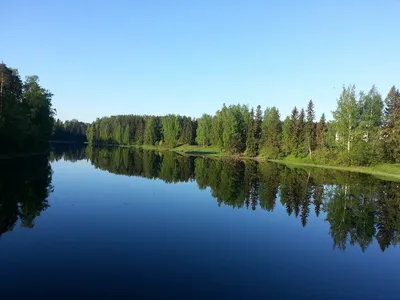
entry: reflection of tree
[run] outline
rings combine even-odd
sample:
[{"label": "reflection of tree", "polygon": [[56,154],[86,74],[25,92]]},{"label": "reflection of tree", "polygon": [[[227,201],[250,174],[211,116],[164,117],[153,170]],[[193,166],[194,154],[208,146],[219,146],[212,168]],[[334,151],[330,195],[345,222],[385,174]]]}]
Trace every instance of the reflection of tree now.
[{"label": "reflection of tree", "polygon": [[382,251],[383,251],[390,246],[390,244],[396,245],[399,241],[400,221],[400,217],[399,213],[400,209],[400,184],[396,182],[382,182],[378,185],[379,193],[377,212],[377,239]]},{"label": "reflection of tree", "polygon": [[321,184],[316,184],[314,188],[313,202],[316,216],[318,217],[319,216],[322,204],[322,200],[324,191],[324,186]]},{"label": "reflection of tree", "polygon": [[49,163],[47,157],[43,156],[38,156],[34,157],[15,160],[10,160],[2,161],[0,165],[0,235],[13,229],[19,218],[23,227],[32,228],[36,217],[49,206],[47,199],[53,189],[51,185],[52,175],[52,171]]},{"label": "reflection of tree", "polygon": [[52,147],[52,151],[50,154],[49,160],[52,162],[53,161],[57,161],[61,159],[63,159],[74,162],[80,160],[84,159],[86,158],[85,147],[84,145],[71,143],[72,144],[65,144],[59,143],[61,144],[54,144]]},{"label": "reflection of tree", "polygon": [[[334,247],[344,250],[348,244],[353,245],[358,244],[364,252],[376,238],[382,250],[399,242],[398,232],[400,228],[400,183],[379,180],[364,174],[342,172],[318,169],[307,170],[299,168],[289,168],[282,165],[267,163],[259,163],[253,160],[244,161],[227,158],[222,159],[182,156],[170,151],[159,152],[133,148],[88,148],[86,150],[86,155],[95,167],[117,174],[150,178],[159,178],[169,183],[195,181],[200,189],[209,188],[218,205],[224,204],[237,208],[250,208],[254,210],[258,207],[272,212],[276,205],[276,199],[279,194],[281,204],[286,208],[286,214],[295,216],[303,226],[307,226],[309,216],[314,211],[317,218],[322,213],[330,226],[330,234],[333,240]],[[10,221],[1,223],[3,227],[12,226],[18,216],[9,215]],[[15,207],[8,205],[0,208],[15,211]],[[82,152],[74,151],[78,155]]]},{"label": "reflection of tree", "polygon": [[252,210],[255,210],[258,204],[259,198],[259,178],[256,161],[250,160],[246,161],[245,165],[244,182],[244,191],[246,207],[248,208],[251,203],[251,205]]},{"label": "reflection of tree", "polygon": [[280,165],[274,164],[259,164],[259,192],[260,204],[261,208],[269,211],[273,211],[275,207],[277,194],[279,189],[280,183],[280,174],[281,170]]},{"label": "reflection of tree", "polygon": [[334,242],[334,246],[344,250],[348,242],[352,245],[359,244],[363,251],[371,244],[375,233],[374,218],[376,207],[376,197],[374,190],[371,186],[372,182],[367,183],[363,182],[340,185],[332,187],[328,193],[329,197],[329,201],[327,204],[327,219],[330,224],[330,232]]}]

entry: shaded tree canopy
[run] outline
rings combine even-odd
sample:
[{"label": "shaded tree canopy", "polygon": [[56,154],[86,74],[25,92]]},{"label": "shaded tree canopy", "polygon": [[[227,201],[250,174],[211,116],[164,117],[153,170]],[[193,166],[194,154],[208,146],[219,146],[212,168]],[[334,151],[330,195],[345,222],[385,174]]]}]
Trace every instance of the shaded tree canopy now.
[{"label": "shaded tree canopy", "polygon": [[45,147],[48,143],[53,132],[53,127],[55,111],[52,106],[51,101],[53,95],[39,84],[39,78],[36,76],[28,76],[22,81],[17,70],[10,68],[5,64],[1,62],[0,67],[0,141],[1,145],[0,149],[0,153],[11,153],[29,151]]}]

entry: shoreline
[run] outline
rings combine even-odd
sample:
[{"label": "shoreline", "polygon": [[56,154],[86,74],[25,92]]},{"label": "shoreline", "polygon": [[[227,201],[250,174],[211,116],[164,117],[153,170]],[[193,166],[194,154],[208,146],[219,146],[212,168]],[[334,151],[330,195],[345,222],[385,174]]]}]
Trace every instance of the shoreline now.
[{"label": "shoreline", "polygon": [[[243,155],[231,155],[217,150],[213,147],[209,147],[187,146],[183,145],[176,148],[164,149],[187,155],[196,156],[223,157],[228,157],[244,159],[252,159],[261,163],[264,162],[271,162],[288,165],[311,168],[317,168],[351,172],[368,174],[379,178],[400,181],[400,164],[381,164],[369,167],[358,166],[360,167],[352,166],[329,165],[307,162],[295,161],[295,162],[283,159],[268,159],[264,157],[250,157]],[[390,172],[383,170],[388,168],[394,170],[394,172]],[[156,149],[161,149],[156,146],[152,146]]]},{"label": "shoreline", "polygon": [[[381,179],[391,179],[391,180],[395,179],[400,181],[400,166],[399,169],[399,173],[394,173],[379,171],[379,168],[382,168],[386,165],[377,165],[373,167],[359,167],[345,166],[325,165],[313,163],[299,162],[294,162],[282,160],[268,159],[267,161],[286,165],[291,166],[289,165],[304,167],[312,168],[329,169],[334,170],[351,172],[358,173],[362,173],[372,175]],[[389,165],[392,166],[397,166],[395,165]]]},{"label": "shoreline", "polygon": [[[282,159],[268,159],[264,157],[251,157],[244,155],[232,155],[222,151],[216,147],[210,146],[206,147],[193,145],[182,145],[172,148],[168,146],[138,145],[121,145],[118,147],[130,147],[141,148],[147,150],[172,151],[183,155],[196,156],[219,157],[228,157],[245,160],[252,159],[261,163],[264,162],[271,162],[288,165],[310,168],[317,168],[351,172],[369,174],[381,179],[400,181],[400,164],[381,164],[370,167],[361,167],[349,166],[331,165],[321,164],[309,162],[293,161]],[[390,168],[394,172],[387,171],[385,170]]]}]

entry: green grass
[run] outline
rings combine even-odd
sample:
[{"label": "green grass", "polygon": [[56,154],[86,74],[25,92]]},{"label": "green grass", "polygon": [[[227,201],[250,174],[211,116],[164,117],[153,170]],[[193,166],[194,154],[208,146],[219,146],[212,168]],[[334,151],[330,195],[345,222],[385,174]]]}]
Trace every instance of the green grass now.
[{"label": "green grass", "polygon": [[268,160],[273,162],[280,163],[288,165],[295,165],[305,167],[317,168],[332,169],[337,170],[354,172],[370,174],[382,179],[388,179],[393,180],[400,181],[400,164],[382,164],[369,167],[342,166],[320,164],[312,162],[308,159],[296,159],[288,158],[290,159],[276,160]]},{"label": "green grass", "polygon": [[215,147],[205,147],[193,145],[188,145],[184,144],[186,145],[181,145],[177,147],[170,149],[173,151],[190,155],[203,156],[205,155],[210,156],[227,156],[228,154],[221,151],[219,148]]}]

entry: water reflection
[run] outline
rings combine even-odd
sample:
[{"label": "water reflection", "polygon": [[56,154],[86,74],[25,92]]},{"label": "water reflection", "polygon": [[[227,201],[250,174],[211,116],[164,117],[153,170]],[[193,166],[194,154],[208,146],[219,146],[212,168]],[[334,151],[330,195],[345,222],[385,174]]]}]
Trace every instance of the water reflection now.
[{"label": "water reflection", "polygon": [[29,228],[34,227],[34,222],[36,217],[49,207],[48,198],[53,189],[51,184],[52,178],[52,170],[47,156],[36,156],[28,158],[5,160],[0,161],[0,236],[8,231],[12,231],[19,220],[22,227]]},{"label": "water reflection", "polygon": [[260,209],[274,211],[277,200],[284,206],[288,215],[298,218],[302,226],[306,227],[310,214],[324,218],[330,225],[330,233],[335,248],[345,250],[347,245],[359,245],[364,252],[375,238],[383,251],[391,245],[397,245],[399,240],[398,233],[400,226],[400,187],[398,182],[380,180],[368,175],[364,174],[317,169],[307,170],[300,168],[291,168],[281,165],[269,163],[260,164],[254,161],[244,161],[226,158],[222,159],[183,156],[176,153],[123,148],[97,148],[88,147],[74,149],[55,151],[53,159],[63,158],[67,160],[89,159],[94,167],[114,173],[129,176],[138,176],[152,179],[157,178],[169,183],[195,181],[200,189],[210,188],[211,193],[219,205],[228,205],[235,208]]}]

